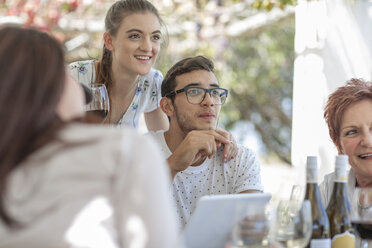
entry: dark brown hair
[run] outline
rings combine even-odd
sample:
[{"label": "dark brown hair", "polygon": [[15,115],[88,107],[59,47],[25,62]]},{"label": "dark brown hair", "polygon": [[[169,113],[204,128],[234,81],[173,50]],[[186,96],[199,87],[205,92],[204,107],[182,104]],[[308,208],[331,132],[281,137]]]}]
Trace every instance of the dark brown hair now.
[{"label": "dark brown hair", "polygon": [[340,87],[329,96],[327,103],[325,108],[324,117],[327,123],[329,130],[329,134],[333,142],[336,146],[340,154],[342,150],[340,140],[340,133],[341,123],[345,110],[355,103],[365,99],[372,99],[372,86],[371,82],[364,81],[363,79],[359,79],[353,78],[346,82],[345,86]]},{"label": "dark brown hair", "polygon": [[[197,70],[204,70],[213,72],[214,69],[214,65],[212,61],[205,57],[201,56],[198,56],[194,57],[189,57],[181,60],[171,67],[164,78],[163,83],[162,81],[161,91],[162,97],[163,97],[173,92],[177,86],[176,79],[177,76]],[[171,96],[172,101],[174,101],[174,96]]]},{"label": "dark brown hair", "polygon": [[66,76],[63,49],[59,42],[46,33],[32,29],[27,29],[15,26],[2,26],[0,30],[0,128],[1,132],[0,145],[0,217],[7,225],[11,226],[16,224],[12,217],[7,214],[4,202],[6,191],[7,180],[12,171],[16,169],[30,154],[53,139],[57,131],[62,125],[55,111],[63,90]]},{"label": "dark brown hair", "polygon": [[[145,0],[121,0],[116,2],[111,6],[106,15],[105,20],[105,26],[106,32],[109,32],[112,36],[116,35],[124,18],[132,14],[139,13],[144,13],[149,12],[154,14],[158,18],[159,22],[164,29],[165,25],[157,10],[149,1]],[[95,83],[104,83],[109,93],[112,80],[111,71],[112,59],[112,55],[111,51],[107,49],[105,45],[103,45],[103,51],[100,59],[97,65],[96,78]]]}]

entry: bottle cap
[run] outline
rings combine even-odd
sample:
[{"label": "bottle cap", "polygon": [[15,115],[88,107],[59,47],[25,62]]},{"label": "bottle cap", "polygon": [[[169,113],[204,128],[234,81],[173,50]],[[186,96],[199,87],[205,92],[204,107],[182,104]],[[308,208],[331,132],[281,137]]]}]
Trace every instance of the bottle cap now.
[{"label": "bottle cap", "polygon": [[310,168],[315,168],[316,170],[317,166],[317,156],[307,156],[307,167]]},{"label": "bottle cap", "polygon": [[346,169],[348,164],[348,156],[344,154],[340,155],[338,155],[336,156],[335,169],[335,182],[347,182],[347,173]]}]

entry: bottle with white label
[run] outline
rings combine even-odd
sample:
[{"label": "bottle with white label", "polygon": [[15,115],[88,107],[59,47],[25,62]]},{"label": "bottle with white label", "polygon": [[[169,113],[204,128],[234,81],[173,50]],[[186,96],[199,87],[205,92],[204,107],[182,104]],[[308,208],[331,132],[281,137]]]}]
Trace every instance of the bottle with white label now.
[{"label": "bottle with white label", "polygon": [[312,219],[313,222],[312,227],[312,236],[307,248],[331,248],[330,230],[329,221],[325,210],[322,203],[317,179],[317,156],[307,156],[306,175],[306,185],[305,200],[309,200],[311,205]]},{"label": "bottle with white label", "polygon": [[347,173],[346,168],[348,164],[348,155],[339,155],[336,157],[335,176],[333,189],[331,197],[328,206],[326,210],[330,224],[332,248],[355,248],[355,237],[351,223],[350,214],[350,205],[348,197],[347,178]]}]

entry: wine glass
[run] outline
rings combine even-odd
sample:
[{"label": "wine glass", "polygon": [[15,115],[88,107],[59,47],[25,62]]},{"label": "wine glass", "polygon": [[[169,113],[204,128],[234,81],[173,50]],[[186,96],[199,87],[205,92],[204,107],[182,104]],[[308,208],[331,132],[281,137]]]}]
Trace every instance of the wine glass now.
[{"label": "wine glass", "polygon": [[302,202],[303,204],[304,194],[304,187],[300,185],[296,184],[295,183],[292,187],[290,198],[290,200],[292,203],[291,207],[294,209],[291,209],[295,211],[300,209]]},{"label": "wine glass", "polygon": [[101,84],[95,83],[91,85],[92,99],[90,103],[89,103],[85,106],[86,112],[85,120],[88,122],[93,123],[100,123],[104,122],[107,117],[108,113],[110,109],[109,104],[109,98],[107,90],[105,85],[103,84]]},{"label": "wine glass", "polygon": [[286,247],[291,248],[301,248],[305,247],[308,243],[310,239],[312,231],[312,221],[311,208],[310,201],[306,200],[301,204],[298,204],[298,201],[288,200],[281,200],[278,205],[274,214],[270,229],[270,239],[281,243]]},{"label": "wine glass", "polygon": [[262,209],[257,209],[253,210],[239,204],[235,207],[235,211],[232,217],[234,224],[231,229],[228,235],[224,248],[285,248],[280,244],[268,241],[268,236],[270,225],[270,204],[265,205],[267,206],[262,206]]},{"label": "wine glass", "polygon": [[372,188],[361,188],[357,187],[354,192],[352,199],[351,206],[351,219],[352,225],[356,234],[362,239],[356,241],[361,243],[359,247],[364,248],[372,248]]}]

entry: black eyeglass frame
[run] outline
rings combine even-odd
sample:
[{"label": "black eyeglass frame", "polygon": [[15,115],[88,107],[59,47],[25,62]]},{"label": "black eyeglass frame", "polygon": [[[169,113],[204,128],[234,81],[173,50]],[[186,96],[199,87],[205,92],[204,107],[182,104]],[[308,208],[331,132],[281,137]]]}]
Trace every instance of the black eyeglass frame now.
[{"label": "black eyeglass frame", "polygon": [[[212,91],[217,89],[222,90],[225,92],[220,95],[226,95],[225,101],[224,102],[219,104],[215,103],[213,104],[219,105],[223,105],[225,102],[228,95],[228,90],[220,87],[208,89],[196,86],[195,86],[190,85],[178,90],[176,90],[165,95],[165,97],[170,97],[175,96],[175,95],[180,93],[185,92],[186,96],[187,99],[190,104],[199,104],[204,101],[206,95],[208,92],[210,96],[212,99],[211,93]],[[204,91],[204,95],[202,99],[199,103],[192,103],[190,102],[187,94],[187,90],[191,88],[195,88],[200,89]]]}]

